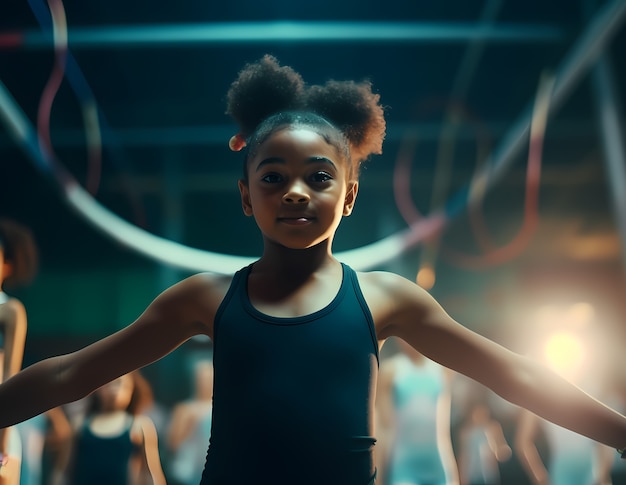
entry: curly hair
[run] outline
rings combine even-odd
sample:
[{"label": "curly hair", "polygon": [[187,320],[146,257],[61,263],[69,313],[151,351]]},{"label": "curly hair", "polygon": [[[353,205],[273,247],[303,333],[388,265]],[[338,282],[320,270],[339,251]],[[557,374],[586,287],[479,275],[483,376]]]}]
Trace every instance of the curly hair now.
[{"label": "curly hair", "polygon": [[0,248],[3,253],[4,260],[12,264],[12,272],[5,279],[3,283],[8,287],[14,287],[30,283],[34,278],[37,272],[38,266],[38,251],[31,231],[25,226],[12,220],[4,218],[0,218]]},{"label": "curly hair", "polygon": [[380,154],[385,133],[384,109],[380,103],[380,96],[372,91],[372,84],[368,81],[357,82],[329,80],[323,85],[307,86],[300,75],[289,66],[281,66],[274,56],[265,55],[259,61],[245,65],[227,92],[227,112],[239,126],[241,136],[246,139],[248,156],[272,133],[286,126],[305,126],[313,128],[341,153],[345,153],[353,173],[358,174],[359,166],[372,154]]}]

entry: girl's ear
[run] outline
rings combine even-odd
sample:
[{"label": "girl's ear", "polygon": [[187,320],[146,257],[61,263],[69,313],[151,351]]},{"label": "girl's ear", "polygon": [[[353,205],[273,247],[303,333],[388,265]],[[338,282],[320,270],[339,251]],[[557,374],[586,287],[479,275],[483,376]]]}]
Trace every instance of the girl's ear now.
[{"label": "girl's ear", "polygon": [[358,181],[349,181],[347,184],[347,190],[344,202],[343,215],[348,217],[352,212],[356,199],[358,191]]},{"label": "girl's ear", "polygon": [[253,214],[252,205],[250,199],[249,188],[247,184],[244,180],[240,179],[238,182],[238,187],[240,192],[243,212],[247,216],[252,216]]}]

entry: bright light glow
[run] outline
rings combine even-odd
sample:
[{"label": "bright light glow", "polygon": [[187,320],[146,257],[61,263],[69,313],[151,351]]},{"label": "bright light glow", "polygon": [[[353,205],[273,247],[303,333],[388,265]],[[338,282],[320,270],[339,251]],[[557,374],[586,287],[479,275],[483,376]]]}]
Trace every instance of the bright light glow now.
[{"label": "bright light glow", "polygon": [[424,264],[419,270],[417,275],[416,282],[418,285],[427,290],[429,290],[434,286],[436,277],[434,270],[430,264]]},{"label": "bright light glow", "polygon": [[553,370],[572,381],[578,378],[586,360],[586,351],[584,346],[580,339],[570,332],[562,331],[550,335],[544,347],[544,356],[548,364]]}]

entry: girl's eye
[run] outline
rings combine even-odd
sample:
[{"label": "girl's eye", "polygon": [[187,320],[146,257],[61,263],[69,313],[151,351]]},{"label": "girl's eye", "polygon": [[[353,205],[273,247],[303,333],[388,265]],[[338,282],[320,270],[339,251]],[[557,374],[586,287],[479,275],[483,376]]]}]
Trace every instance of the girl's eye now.
[{"label": "girl's eye", "polygon": [[332,176],[326,172],[321,171],[315,173],[311,175],[311,179],[315,182],[319,183],[324,182],[328,182],[326,181],[332,180]]},{"label": "girl's eye", "polygon": [[276,173],[269,173],[264,175],[261,179],[263,182],[270,183],[278,183],[282,181],[282,177],[280,174]]}]

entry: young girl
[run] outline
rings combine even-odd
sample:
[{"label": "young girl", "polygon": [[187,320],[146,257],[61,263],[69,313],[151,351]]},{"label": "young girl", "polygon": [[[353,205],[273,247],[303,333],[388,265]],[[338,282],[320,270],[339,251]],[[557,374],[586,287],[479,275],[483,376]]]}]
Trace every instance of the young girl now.
[{"label": "young girl", "polygon": [[449,370],[426,358],[402,340],[397,340],[398,351],[392,356],[381,360],[378,384],[376,405],[378,418],[377,425],[378,441],[376,451],[379,477],[384,478],[383,485],[418,485],[422,484],[443,485],[459,485],[459,475],[453,449],[450,424],[451,402],[450,387],[453,375]]},{"label": "young girl", "polygon": [[[25,308],[21,301],[4,293],[4,288],[12,288],[30,283],[36,274],[38,266],[38,253],[36,244],[31,232],[27,227],[11,219],[0,218],[0,382],[15,374],[21,369],[27,330],[27,317]],[[31,484],[39,477],[42,463],[45,433],[52,443],[64,444],[70,435],[69,424],[61,409],[53,408],[45,413],[32,419],[21,422],[17,427],[0,429],[0,485],[17,484]]]},{"label": "young girl", "polygon": [[165,485],[165,480],[160,461],[156,430],[150,418],[141,413],[151,399],[151,392],[148,382],[136,371],[124,375],[104,385],[91,395],[84,418],[76,426],[72,457],[67,472],[68,483],[76,485],[94,485],[98,484],[137,485],[147,483]]},{"label": "young girl", "polygon": [[[0,222],[0,383],[17,373],[21,369],[27,328],[27,321],[25,307],[18,299],[8,296],[3,290],[8,287],[29,283],[36,273],[38,257],[35,242],[29,229],[13,220],[2,218]],[[0,429],[0,484],[20,484],[21,444],[17,428]]]},{"label": "young girl", "polygon": [[192,372],[193,384],[193,394],[187,399],[178,403],[173,407],[171,420],[169,424],[167,436],[167,443],[171,456],[169,462],[169,477],[173,479],[173,484],[184,485],[195,485],[199,483],[205,459],[206,449],[209,442],[212,418],[213,396],[213,365],[211,359],[203,358],[194,363]]},{"label": "young girl", "polygon": [[476,385],[476,389],[465,404],[464,416],[458,429],[458,461],[460,480],[461,485],[498,485],[502,483],[499,463],[509,460],[512,455],[512,450],[506,439],[502,426],[492,415],[487,393]]},{"label": "young girl", "polygon": [[242,178],[238,183],[244,215],[254,217],[265,242],[261,258],[232,276],[203,273],[189,277],[161,293],[131,325],[83,349],[34,364],[0,386],[0,426],[8,426],[67,401],[78,399],[117,377],[160,359],[196,334],[208,335],[214,343],[214,404],[211,437],[202,483],[214,485],[263,483],[286,484],[364,485],[374,483],[374,406],[379,348],[389,336],[398,336],[427,357],[486,385],[504,398],[547,419],[614,448],[626,446],[626,419],[531,359],[515,354],[454,321],[428,293],[405,278],[385,272],[356,272],[332,256],[333,237],[343,217],[349,216],[357,199],[359,165],[372,153],[380,153],[385,127],[382,107],[368,82],[329,82],[323,86],[306,86],[298,74],[269,56],[244,68],[228,92],[228,112],[239,123],[240,131],[229,141],[233,151],[246,148]]},{"label": "young girl", "polygon": [[[544,420],[526,410],[521,410],[518,416],[515,438],[515,451],[520,463],[525,470],[532,485],[568,485],[574,483],[582,485],[611,484],[611,460],[606,458],[614,456],[608,454],[610,448]],[[584,364],[574,361],[562,367],[551,364],[560,375],[584,389],[594,396],[602,396],[609,401],[608,390],[604,382],[607,376],[594,368],[601,361],[598,357],[593,363]],[[547,449],[537,445],[543,440]]]}]

